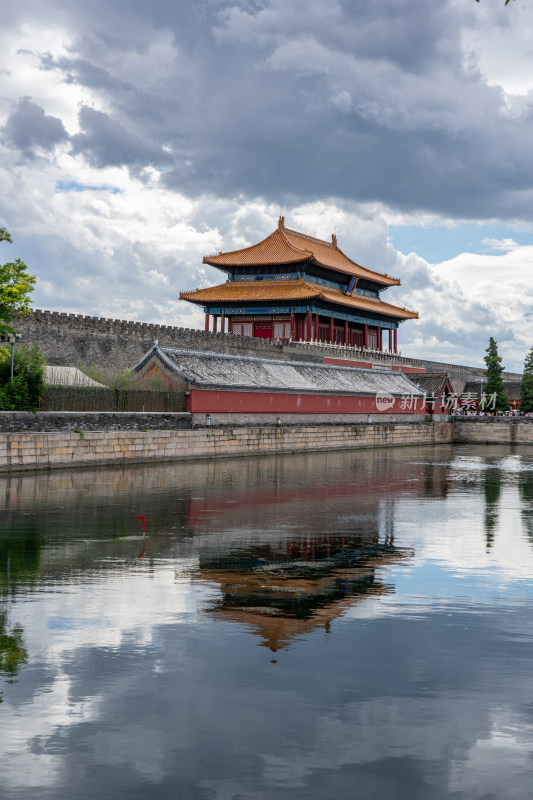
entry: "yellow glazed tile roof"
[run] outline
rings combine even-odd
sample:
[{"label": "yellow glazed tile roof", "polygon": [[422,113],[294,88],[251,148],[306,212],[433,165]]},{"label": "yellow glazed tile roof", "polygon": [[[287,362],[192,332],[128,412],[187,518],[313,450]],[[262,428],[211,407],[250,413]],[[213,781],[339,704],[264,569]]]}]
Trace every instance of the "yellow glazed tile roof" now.
[{"label": "yellow glazed tile roof", "polygon": [[266,301],[292,299],[307,299],[319,296],[319,288],[305,283],[302,279],[293,281],[276,281],[236,282],[232,283],[228,281],[224,284],[190,292],[180,292],[180,299],[194,302],[243,301],[259,300]]},{"label": "yellow glazed tile roof", "polygon": [[203,262],[221,268],[236,266],[269,266],[280,264],[298,263],[310,260],[323,267],[352,276],[369,280],[385,286],[400,285],[400,280],[365,268],[350,259],[338,248],[335,235],[330,243],[284,227],[284,218],[280,217],[278,228],[261,242],[244,249],[204,257]]},{"label": "yellow glazed tile roof", "polygon": [[180,293],[180,299],[200,304],[218,302],[240,302],[263,301],[320,299],[346,307],[374,312],[380,314],[402,319],[418,318],[418,313],[391,305],[380,300],[359,295],[348,296],[339,290],[331,289],[302,280],[294,281],[280,281],[230,282],[209,288]]}]

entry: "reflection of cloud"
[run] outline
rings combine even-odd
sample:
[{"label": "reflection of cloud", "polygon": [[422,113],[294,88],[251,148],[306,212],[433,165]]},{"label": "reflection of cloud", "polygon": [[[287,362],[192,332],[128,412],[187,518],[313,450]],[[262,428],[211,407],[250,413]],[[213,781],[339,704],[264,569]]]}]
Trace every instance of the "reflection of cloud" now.
[{"label": "reflection of cloud", "polygon": [[[9,787],[50,786],[60,784],[65,770],[63,754],[46,746],[56,737],[65,738],[67,730],[99,719],[109,686],[103,686],[95,669],[95,694],[76,698],[73,693],[72,659],[90,658],[90,654],[112,652],[115,658],[132,643],[141,652],[154,646],[154,629],[167,625],[179,625],[195,618],[205,597],[213,594],[196,587],[193,592],[186,578],[175,579],[174,565],[158,569],[152,580],[146,580],[152,569],[143,563],[132,571],[119,574],[105,570],[91,592],[85,582],[70,582],[67,590],[42,593],[38,604],[29,604],[24,617],[30,664],[19,677],[19,689],[24,695],[24,713],[15,705],[3,704],[0,732],[0,760],[5,764],[1,777]],[[107,742],[99,737],[102,758],[111,750],[114,741],[116,758],[126,758],[129,745],[130,755],[136,755],[127,731],[120,735],[115,731]],[[139,737],[137,769],[148,778],[152,778],[157,751],[145,762],[150,746],[143,735],[143,745]],[[33,686],[33,674],[40,682],[39,665],[47,667],[44,682]],[[181,565],[188,570],[194,564],[189,559]],[[125,676],[119,675],[116,680],[121,683]],[[47,568],[45,556],[43,566]]]},{"label": "reflection of cloud", "polygon": [[[515,774],[519,779],[531,771],[531,742],[533,738],[533,724],[525,725],[522,716],[512,714],[506,709],[495,709],[491,714],[491,731],[474,742],[466,755],[462,753],[461,758],[453,761],[449,788],[450,792],[464,792],[470,797],[506,797],[513,782],[509,783],[509,772]],[[506,770],[502,773],[501,764],[506,764]]]}]

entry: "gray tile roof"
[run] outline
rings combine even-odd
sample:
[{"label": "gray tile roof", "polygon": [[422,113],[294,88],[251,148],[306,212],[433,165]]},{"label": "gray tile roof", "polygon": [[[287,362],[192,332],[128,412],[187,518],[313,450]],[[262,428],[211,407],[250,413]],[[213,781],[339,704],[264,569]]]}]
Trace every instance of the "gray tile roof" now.
[{"label": "gray tile roof", "polygon": [[446,373],[427,373],[425,374],[415,374],[411,375],[411,380],[421,388],[426,393],[428,397],[439,397],[444,390],[448,376]]},{"label": "gray tile roof", "polygon": [[[521,381],[504,381],[504,389],[509,401],[520,401],[520,391]],[[479,380],[477,381],[470,381],[465,384],[464,392],[474,393],[473,394],[477,400],[481,395],[481,389],[484,384]]]},{"label": "gray tile roof", "polygon": [[193,388],[214,388],[264,391],[374,395],[378,392],[385,392],[397,396],[408,395],[421,396],[425,393],[401,373],[388,370],[358,368],[316,364],[305,362],[283,361],[160,347],[156,344],[132,369],[141,373],[155,358],[167,373],[174,373]]}]

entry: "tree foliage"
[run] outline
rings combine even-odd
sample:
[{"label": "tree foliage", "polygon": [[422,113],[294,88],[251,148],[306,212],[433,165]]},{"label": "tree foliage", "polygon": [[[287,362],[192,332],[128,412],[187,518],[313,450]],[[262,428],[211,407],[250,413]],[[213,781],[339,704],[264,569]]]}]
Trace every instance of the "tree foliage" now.
[{"label": "tree foliage", "polygon": [[14,356],[14,377],[11,383],[11,354],[3,348],[0,354],[0,410],[35,410],[38,406],[39,400],[45,390],[44,371],[46,361],[37,343],[31,349],[26,346],[18,347]]},{"label": "tree foliage", "polygon": [[503,381],[501,376],[504,370],[502,364],[502,360],[498,353],[497,344],[493,337],[490,337],[488,347],[484,359],[486,366],[484,373],[487,379],[484,388],[484,392],[488,399],[496,395],[495,410],[508,410],[509,406],[509,401],[504,389]]},{"label": "tree foliage", "polygon": [[533,412],[533,346],[526,357],[524,364],[523,373],[520,390],[520,411],[525,412]]},{"label": "tree foliage", "polygon": [[[34,287],[36,278],[28,273],[26,264],[18,258],[13,261],[0,265],[0,334],[7,334],[16,332],[11,324],[16,315],[25,315],[30,313],[30,294]],[[12,243],[11,235],[4,227],[0,227],[0,242]]]}]

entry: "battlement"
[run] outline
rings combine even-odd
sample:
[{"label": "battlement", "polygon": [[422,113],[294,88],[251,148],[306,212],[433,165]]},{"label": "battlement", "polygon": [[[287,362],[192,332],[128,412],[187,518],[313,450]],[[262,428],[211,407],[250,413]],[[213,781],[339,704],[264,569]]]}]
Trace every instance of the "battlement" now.
[{"label": "battlement", "polygon": [[[461,376],[465,380],[483,375],[483,368],[450,364],[411,358],[391,353],[335,345],[260,339],[199,330],[156,323],[117,319],[39,309],[35,309],[28,316],[17,318],[15,325],[28,345],[38,342],[50,365],[64,366],[93,365],[101,371],[121,371],[136,364],[156,339],[164,346],[268,358],[279,360],[324,363],[324,358],[342,359],[368,362],[381,367],[393,366],[425,369],[430,372],[447,372]],[[503,373],[507,379],[520,379],[519,374]]]}]

